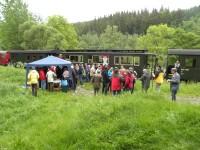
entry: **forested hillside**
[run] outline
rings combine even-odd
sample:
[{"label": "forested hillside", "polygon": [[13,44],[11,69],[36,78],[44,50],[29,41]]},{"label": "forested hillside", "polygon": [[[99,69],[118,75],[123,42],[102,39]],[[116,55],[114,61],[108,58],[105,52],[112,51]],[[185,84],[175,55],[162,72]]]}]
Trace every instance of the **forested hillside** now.
[{"label": "forested hillside", "polygon": [[146,9],[136,12],[121,12],[93,20],[88,22],[84,22],[73,24],[69,23],[64,16],[49,16],[46,21],[42,20],[40,16],[36,16],[29,11],[27,4],[20,0],[2,0],[0,4],[0,49],[5,50],[19,49],[26,50],[30,49],[35,50],[49,50],[58,49],[62,50],[73,49],[145,49],[158,54],[166,54],[167,49],[172,48],[200,48],[200,5],[187,10],[181,10],[171,11],[168,9],[162,8],[158,10],[156,9],[150,12],[150,11]]},{"label": "forested hillside", "polygon": [[75,24],[76,29],[79,36],[79,40],[78,47],[81,48],[111,49],[113,48],[120,49],[148,49],[148,50],[158,54],[166,54],[168,48],[196,49],[200,48],[200,6],[186,10],[182,10],[170,11],[167,9],[162,8],[159,10],[154,9],[151,13],[147,10],[143,10],[138,12],[123,12],[112,15],[102,18],[96,19],[92,21],[79,23]]},{"label": "forested hillside", "polygon": [[183,23],[181,22],[188,20],[192,17],[199,15],[200,15],[200,6],[196,7],[194,7],[190,9],[186,10],[181,9],[174,11],[169,11],[171,10],[165,8],[161,8],[160,10],[155,9],[151,12],[146,9],[140,11],[126,12],[119,12],[112,15],[106,16],[102,18],[95,19],[91,21],[85,22],[76,23],[75,26],[79,35],[85,34],[89,32],[94,32],[98,34],[99,34],[103,33],[107,26],[107,25],[111,25],[111,26],[115,25],[118,26],[120,32],[124,33],[133,34],[142,34],[146,33],[147,28],[152,25],[165,24],[169,25],[170,26],[177,27]]}]

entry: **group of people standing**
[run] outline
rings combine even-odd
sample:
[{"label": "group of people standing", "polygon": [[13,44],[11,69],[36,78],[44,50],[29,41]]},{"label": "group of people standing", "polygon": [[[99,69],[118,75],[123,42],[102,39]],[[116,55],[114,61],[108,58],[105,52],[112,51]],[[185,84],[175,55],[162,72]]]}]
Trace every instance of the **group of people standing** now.
[{"label": "group of people standing", "polygon": [[133,68],[125,69],[122,65],[120,69],[117,68],[119,67],[110,67],[106,65],[101,68],[99,68],[96,70],[94,70],[91,80],[93,84],[94,91],[94,95],[98,94],[100,89],[101,89],[101,82],[102,84],[102,94],[107,95],[110,91],[113,95],[117,95],[121,93],[121,91],[126,91],[132,93],[133,93],[136,79],[136,72],[134,72]]},{"label": "group of people standing", "polygon": [[28,74],[28,82],[27,84],[31,86],[32,90],[32,94],[33,96],[37,96],[37,92],[38,86],[39,84],[42,90],[44,90],[48,89],[48,90],[52,92],[53,90],[53,84],[54,80],[57,76],[55,72],[55,68],[51,67],[50,66],[46,72],[46,68],[39,68],[37,69],[34,67],[33,66]]},{"label": "group of people standing", "polygon": [[[112,92],[112,95],[119,95],[123,91],[133,93],[137,77],[137,73],[131,66],[127,69],[121,66],[121,68],[115,67],[111,67],[107,65],[101,65],[75,64],[70,67],[72,68],[65,67],[61,68],[54,66],[47,68],[32,68],[28,75],[28,80],[30,83],[32,90],[32,95],[37,96],[38,82],[42,90],[47,90],[51,92],[54,90],[54,83],[55,79],[59,79],[60,81],[62,92],[67,92],[69,88],[76,92],[77,83],[83,86],[84,82],[91,82],[93,85],[94,95],[97,95],[101,88],[101,93],[105,95]],[[140,78],[142,85],[142,91],[147,92],[150,86],[150,79],[154,79],[157,91],[160,92],[160,88],[164,80],[164,72],[160,66],[158,66],[152,75],[147,69],[143,69],[143,73]],[[170,87],[172,96],[172,100],[176,100],[176,94],[179,88],[180,76],[177,70],[180,68],[180,64],[176,63],[172,69],[172,78],[166,81],[170,82]]]}]

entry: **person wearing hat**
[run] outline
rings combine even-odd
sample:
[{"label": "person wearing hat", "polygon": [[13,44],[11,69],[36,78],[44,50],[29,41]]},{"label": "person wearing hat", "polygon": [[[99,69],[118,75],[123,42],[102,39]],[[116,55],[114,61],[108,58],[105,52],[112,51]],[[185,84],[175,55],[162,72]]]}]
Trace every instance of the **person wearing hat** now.
[{"label": "person wearing hat", "polygon": [[39,75],[34,66],[33,68],[32,66],[31,70],[28,75],[28,79],[30,82],[32,90],[32,94],[33,96],[37,96],[37,89],[38,83]]},{"label": "person wearing hat", "polygon": [[170,81],[170,87],[171,91],[172,101],[176,101],[176,95],[179,89],[180,80],[180,76],[179,73],[178,73],[176,68],[172,68],[171,73],[172,71],[173,76],[172,74],[172,78],[167,80],[169,83]]},{"label": "person wearing hat", "polygon": [[101,72],[99,69],[93,77],[91,81],[92,81],[94,90],[94,95],[97,95],[98,94],[101,87],[101,81],[102,79]]}]

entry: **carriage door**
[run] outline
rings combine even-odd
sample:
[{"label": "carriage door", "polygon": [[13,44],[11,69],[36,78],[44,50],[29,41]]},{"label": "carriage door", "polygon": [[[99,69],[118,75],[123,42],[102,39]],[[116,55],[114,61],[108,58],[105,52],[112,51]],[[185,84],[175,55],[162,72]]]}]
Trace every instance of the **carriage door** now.
[{"label": "carriage door", "polygon": [[197,67],[197,60],[196,56],[185,56],[183,57],[185,61],[184,62],[183,66],[181,67],[181,71],[182,79],[185,80],[198,80],[199,77],[197,76],[199,76],[198,71],[199,71]]}]

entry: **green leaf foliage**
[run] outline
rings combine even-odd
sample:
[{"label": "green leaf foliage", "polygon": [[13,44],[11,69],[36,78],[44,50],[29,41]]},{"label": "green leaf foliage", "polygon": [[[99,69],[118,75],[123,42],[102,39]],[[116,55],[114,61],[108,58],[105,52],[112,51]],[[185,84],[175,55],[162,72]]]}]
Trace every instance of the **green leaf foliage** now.
[{"label": "green leaf foliage", "polygon": [[138,42],[138,44],[140,48],[144,48],[157,53],[164,53],[166,52],[168,48],[170,48],[174,46],[174,43],[172,39],[175,32],[175,29],[167,26],[165,23],[165,25],[161,24],[162,25],[156,25],[150,26],[147,30],[147,34],[139,37]]},{"label": "green leaf foliage", "polygon": [[33,19],[31,15],[28,11],[27,6],[22,0],[3,0],[1,3],[1,11],[2,19],[0,23],[0,42],[2,49],[21,49],[21,42],[23,41],[23,37],[19,32],[19,26],[25,22]]},{"label": "green leaf foliage", "polygon": [[78,42],[78,38],[75,30],[73,26],[74,25],[69,24],[65,18],[61,16],[53,16],[49,17],[47,25],[54,28],[55,29],[61,33],[66,41],[66,45],[65,49],[73,48],[77,47]]},{"label": "green leaf foliage", "polygon": [[79,36],[79,40],[78,47],[79,48],[85,49],[83,48],[90,49],[99,49],[100,47],[100,41],[99,36],[95,33],[88,33],[86,34],[81,35],[83,36]]},{"label": "green leaf foliage", "polygon": [[88,33],[83,35],[79,37],[79,48],[87,48],[104,49],[135,49],[137,45],[137,35],[122,34],[119,30],[118,32],[118,27],[116,26],[107,26],[107,27],[103,33],[99,35],[98,35],[95,33]]},{"label": "green leaf foliage", "polygon": [[166,54],[166,53],[169,48],[178,48],[187,49],[196,48],[200,48],[200,35],[197,34],[193,32],[188,32],[181,28],[173,28],[166,25],[160,24],[162,25],[156,25],[150,26],[147,30],[147,31],[146,35],[140,36],[138,39],[138,46],[141,48],[145,48],[153,52],[160,54]]},{"label": "green leaf foliage", "polygon": [[39,24],[35,25],[32,25],[30,29],[25,31],[24,34],[24,41],[23,45],[24,49],[42,49],[40,50],[47,49],[64,49],[66,48],[68,43],[67,42],[62,34],[54,28],[43,24]]}]

